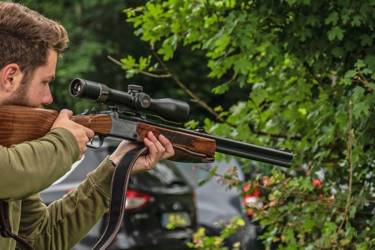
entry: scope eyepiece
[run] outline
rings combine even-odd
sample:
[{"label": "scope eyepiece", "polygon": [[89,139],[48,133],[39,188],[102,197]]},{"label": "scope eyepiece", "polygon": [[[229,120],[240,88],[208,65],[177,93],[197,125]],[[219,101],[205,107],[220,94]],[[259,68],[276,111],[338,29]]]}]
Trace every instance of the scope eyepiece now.
[{"label": "scope eyepiece", "polygon": [[110,89],[109,87],[104,84],[94,82],[78,78],[73,80],[70,84],[70,88],[69,89],[71,95],[75,97],[88,98],[86,99],[96,100],[96,101],[105,103],[107,100],[109,95]]},{"label": "scope eyepiece", "polygon": [[164,118],[164,119],[176,122],[183,122],[187,120],[190,112],[190,107],[188,103],[170,98],[162,99],[153,99],[143,91],[142,86],[132,85],[130,86],[128,92],[125,92],[110,88],[104,84],[86,80],[84,79],[77,78],[72,80],[70,84],[69,91],[72,96],[94,100],[98,102],[116,105],[123,106],[136,111],[148,112],[153,113]]}]

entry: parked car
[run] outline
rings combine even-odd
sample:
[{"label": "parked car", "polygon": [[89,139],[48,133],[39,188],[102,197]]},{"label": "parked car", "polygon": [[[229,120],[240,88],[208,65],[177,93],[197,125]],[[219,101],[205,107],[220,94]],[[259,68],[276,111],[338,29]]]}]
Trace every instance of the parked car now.
[{"label": "parked car", "polygon": [[[247,216],[244,206],[244,201],[241,195],[241,190],[233,189],[229,189],[221,183],[220,178],[229,168],[236,167],[239,179],[242,180],[245,178],[237,162],[234,159],[230,162],[216,162],[208,164],[196,164],[180,163],[176,165],[194,188],[197,202],[197,208],[198,226],[206,228],[206,234],[210,236],[219,235],[226,225],[234,218],[241,217],[245,222],[245,227],[229,238],[224,244],[230,249],[235,242],[240,242],[241,250],[254,250],[265,249],[258,238],[260,227],[252,223],[251,218]],[[206,179],[209,174],[210,167],[217,166],[217,176],[210,179],[202,185],[199,185],[200,180]]]},{"label": "parked car", "polygon": [[[123,225],[116,239],[110,249],[186,249],[186,241],[190,241],[193,233],[197,227],[196,209],[195,205],[193,188],[189,184],[177,168],[175,164],[169,161],[165,161],[158,164],[154,169],[131,176],[127,194],[126,211]],[[99,149],[89,149],[85,155],[84,160],[68,174],[56,183],[41,193],[43,201],[48,204],[75,189],[86,176],[91,171],[101,162],[104,157],[114,150],[114,146],[105,145]],[[91,249],[104,230],[105,227],[106,215],[92,229],[83,240],[78,243],[74,249]]]}]

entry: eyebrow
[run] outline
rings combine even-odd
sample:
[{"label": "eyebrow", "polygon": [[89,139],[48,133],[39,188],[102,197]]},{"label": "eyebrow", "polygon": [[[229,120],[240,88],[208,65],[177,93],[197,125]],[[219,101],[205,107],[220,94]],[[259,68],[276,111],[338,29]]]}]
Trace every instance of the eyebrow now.
[{"label": "eyebrow", "polygon": [[50,81],[56,80],[55,79],[55,75],[52,75],[46,78],[47,79]]}]

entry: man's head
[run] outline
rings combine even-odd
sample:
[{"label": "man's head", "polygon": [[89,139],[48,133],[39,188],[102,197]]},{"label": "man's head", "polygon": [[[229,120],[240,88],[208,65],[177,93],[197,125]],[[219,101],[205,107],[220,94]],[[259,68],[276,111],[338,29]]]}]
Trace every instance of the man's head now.
[{"label": "man's head", "polygon": [[5,2],[0,2],[0,104],[15,104],[31,106],[38,106],[51,103],[52,99],[48,84],[54,78],[57,59],[58,55],[62,54],[67,47],[68,37],[66,30],[59,24],[20,4]]}]

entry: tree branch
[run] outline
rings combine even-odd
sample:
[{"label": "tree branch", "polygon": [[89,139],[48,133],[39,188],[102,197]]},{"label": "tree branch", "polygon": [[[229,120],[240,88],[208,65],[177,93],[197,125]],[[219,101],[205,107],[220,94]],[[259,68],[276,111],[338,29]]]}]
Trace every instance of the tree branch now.
[{"label": "tree branch", "polygon": [[221,121],[219,122],[230,124],[228,125],[234,126],[231,124],[227,123],[224,119],[220,117],[218,113],[213,110],[210,106],[196,95],[181,82],[178,77],[174,74],[157,54],[153,48],[151,48],[151,50],[154,56],[157,60],[163,69],[164,71],[169,72],[169,73],[176,84],[184,90],[193,100],[193,101],[197,103],[206,110],[214,116],[216,120]]},{"label": "tree branch", "polygon": [[[162,74],[160,75],[151,73],[146,71],[140,70],[139,69],[139,73],[140,73],[147,76],[155,78],[169,78],[172,76],[169,74]],[[107,56],[107,58],[116,64],[122,67],[124,65],[121,62],[117,60],[110,56]]]},{"label": "tree branch", "polygon": [[344,225],[349,223],[349,209],[351,205],[352,201],[352,195],[353,175],[353,159],[352,161],[353,150],[354,132],[352,126],[352,114],[353,104],[351,100],[350,99],[349,106],[349,119],[348,123],[347,144],[347,153],[349,168],[349,174],[348,193],[344,212],[344,216],[343,220],[338,228],[337,232],[340,233]]},{"label": "tree branch", "polygon": [[259,131],[255,129],[250,125],[249,126],[249,127],[252,132],[252,133],[263,136],[266,136],[277,139],[287,139],[296,140],[300,140],[303,138],[300,136],[296,135],[292,135],[276,134],[268,133],[263,131]]}]

